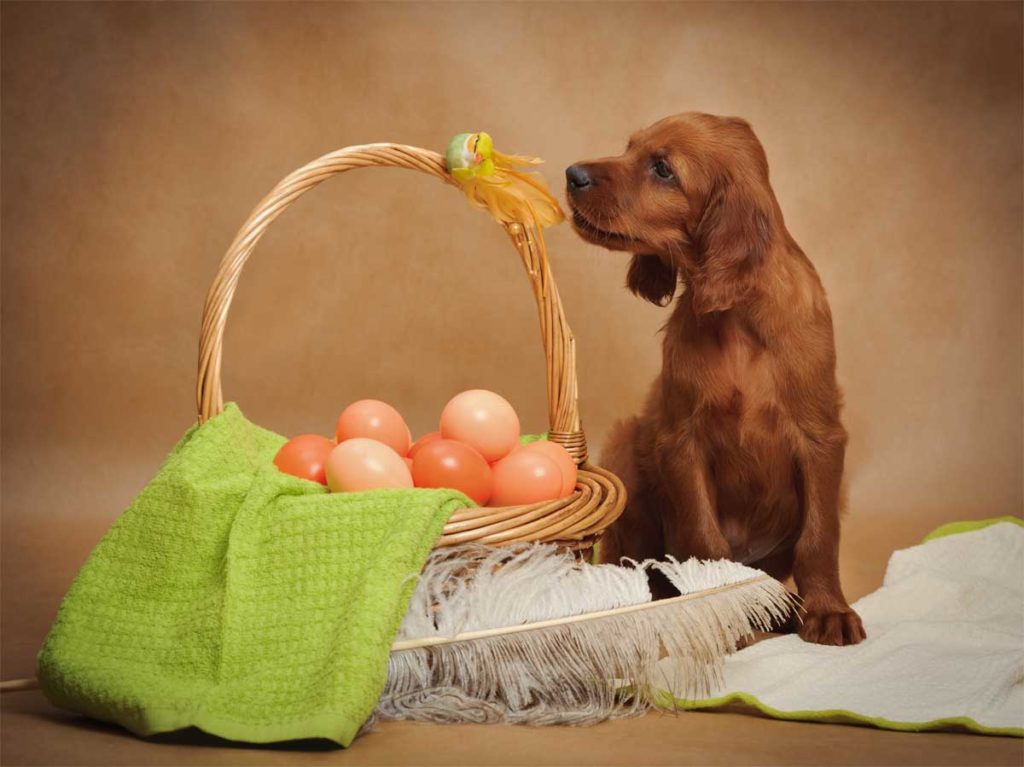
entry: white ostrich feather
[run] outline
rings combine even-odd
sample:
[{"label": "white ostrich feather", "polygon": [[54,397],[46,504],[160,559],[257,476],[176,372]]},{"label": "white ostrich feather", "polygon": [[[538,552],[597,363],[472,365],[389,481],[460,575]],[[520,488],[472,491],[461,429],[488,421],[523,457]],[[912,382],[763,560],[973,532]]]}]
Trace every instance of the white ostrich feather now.
[{"label": "white ostrich feather", "polygon": [[[540,724],[585,724],[632,714],[669,702],[665,689],[694,698],[707,695],[721,682],[722,659],[747,635],[771,627],[788,616],[793,604],[784,586],[758,571],[735,562],[665,561],[628,562],[621,566],[584,564],[551,545],[536,544],[512,548],[494,548],[475,545],[436,551],[425,566],[390,657],[388,680],[375,715],[387,719],[415,719],[439,722],[498,722]],[[646,570],[661,570],[681,596],[652,602]],[[662,678],[657,662],[667,654],[677,658],[674,680]]]}]

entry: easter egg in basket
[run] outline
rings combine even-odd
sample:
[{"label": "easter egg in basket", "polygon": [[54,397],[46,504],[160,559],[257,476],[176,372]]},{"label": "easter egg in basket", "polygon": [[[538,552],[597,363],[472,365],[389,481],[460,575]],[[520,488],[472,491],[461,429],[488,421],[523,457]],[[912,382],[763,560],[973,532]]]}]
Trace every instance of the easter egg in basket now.
[{"label": "easter egg in basket", "polygon": [[512,452],[492,465],[494,488],[491,500],[492,506],[507,506],[522,505],[552,500],[558,498],[561,491],[563,480],[562,472],[554,460],[539,451],[523,448]]},{"label": "easter egg in basket", "polygon": [[328,456],[325,468],[327,483],[333,492],[354,492],[386,488],[413,488],[412,476],[404,458],[387,445],[379,441],[366,438],[352,438],[338,444]]},{"label": "easter egg in basket", "polygon": [[441,434],[438,430],[424,435],[414,442],[406,455],[413,460],[422,447],[434,441],[441,439]]},{"label": "easter egg in basket", "polygon": [[276,467],[284,473],[326,485],[325,466],[328,456],[336,446],[332,440],[317,434],[308,434],[295,437],[289,440],[280,448],[273,461]]},{"label": "easter egg in basket", "polygon": [[452,488],[464,493],[479,505],[485,505],[491,496],[493,487],[492,471],[486,460],[473,448],[463,443],[445,439],[436,439],[422,446],[413,459],[412,473],[416,487],[431,488]]},{"label": "easter egg in basket", "polygon": [[400,456],[405,456],[409,449],[411,440],[409,428],[400,413],[392,406],[379,400],[365,399],[350,404],[340,415],[336,425],[336,437],[339,444],[352,438],[365,438],[375,440],[388,446]]},{"label": "easter egg in basket", "polygon": [[572,457],[566,449],[557,443],[542,439],[525,445],[519,449],[534,451],[551,458],[559,468],[562,476],[562,483],[557,497],[565,497],[571,494],[575,489],[578,472],[578,468]]},{"label": "easter egg in basket", "polygon": [[518,416],[509,402],[495,392],[479,389],[464,391],[452,398],[443,409],[440,421],[440,430],[442,437],[467,444],[481,454],[486,461],[493,462],[505,457],[517,445],[520,434],[520,424]]}]

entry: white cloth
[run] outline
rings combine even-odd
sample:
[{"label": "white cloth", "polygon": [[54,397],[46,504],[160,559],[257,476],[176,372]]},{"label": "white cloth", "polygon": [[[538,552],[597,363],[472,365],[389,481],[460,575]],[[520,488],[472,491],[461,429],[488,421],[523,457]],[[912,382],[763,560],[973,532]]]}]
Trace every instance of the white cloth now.
[{"label": "white cloth", "polygon": [[956,724],[972,730],[1021,735],[1024,727],[1024,527],[1003,521],[978,530],[945,536],[892,554],[882,587],[853,605],[863,620],[869,639],[854,647],[831,647],[806,643],[794,635],[759,642],[725,659],[724,700],[697,702],[697,708],[743,700],[771,715],[789,718],[853,721],[900,729],[923,729]]}]

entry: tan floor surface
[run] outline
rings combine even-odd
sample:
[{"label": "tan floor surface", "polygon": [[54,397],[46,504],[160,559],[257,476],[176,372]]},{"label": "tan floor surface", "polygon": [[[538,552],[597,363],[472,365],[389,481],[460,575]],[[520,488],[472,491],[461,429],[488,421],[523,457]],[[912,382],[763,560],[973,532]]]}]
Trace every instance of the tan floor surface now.
[{"label": "tan floor surface", "polygon": [[[550,764],[621,765],[647,764],[824,765],[1017,765],[1024,764],[1024,743],[1017,739],[948,733],[906,734],[849,726],[785,722],[736,713],[655,714],[584,728],[445,727],[406,723],[390,723],[358,741],[348,752],[315,745],[290,748],[239,747],[194,732],[146,743],[115,727],[97,724],[56,710],[37,692],[4,694],[0,722],[0,761],[3,765],[270,764],[415,764],[546,765]],[[13,515],[4,517],[3,600],[3,678],[31,675],[35,651],[74,572],[104,531],[107,523],[90,514],[61,523],[61,535]],[[849,519],[843,546],[843,576],[851,600],[878,587],[890,550],[917,542],[930,526],[861,516]]]}]

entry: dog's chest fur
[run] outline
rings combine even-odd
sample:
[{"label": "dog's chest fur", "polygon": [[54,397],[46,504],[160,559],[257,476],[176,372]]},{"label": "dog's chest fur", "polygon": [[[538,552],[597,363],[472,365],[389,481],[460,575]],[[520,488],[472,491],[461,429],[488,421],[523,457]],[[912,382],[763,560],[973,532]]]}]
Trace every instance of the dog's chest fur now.
[{"label": "dog's chest fur", "polygon": [[795,453],[796,426],[785,408],[779,387],[791,384],[776,355],[768,352],[765,341],[746,317],[730,312],[699,320],[683,306],[665,330],[676,337],[666,339],[663,384],[676,390],[661,400],[672,412],[663,414],[690,434],[700,435],[714,485],[720,527],[733,550],[734,559],[751,562],[766,556],[798,527],[800,518]]},{"label": "dog's chest fur", "polygon": [[730,312],[699,321],[690,312],[678,311],[665,329],[663,385],[673,388],[663,399],[669,419],[674,422],[700,420],[711,429],[706,430],[712,440],[721,439],[739,446],[777,432],[780,425],[777,358],[766,352],[766,344],[750,322]]}]

